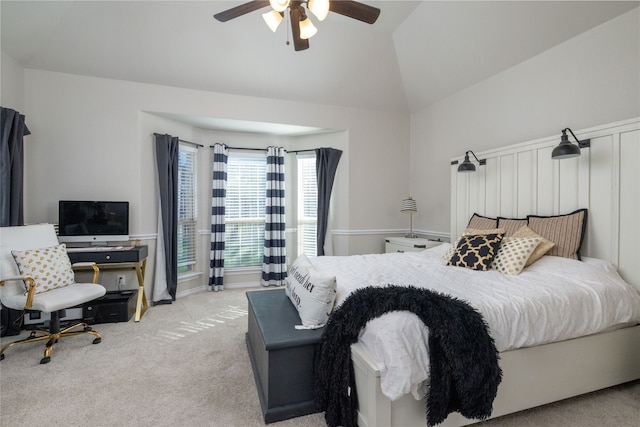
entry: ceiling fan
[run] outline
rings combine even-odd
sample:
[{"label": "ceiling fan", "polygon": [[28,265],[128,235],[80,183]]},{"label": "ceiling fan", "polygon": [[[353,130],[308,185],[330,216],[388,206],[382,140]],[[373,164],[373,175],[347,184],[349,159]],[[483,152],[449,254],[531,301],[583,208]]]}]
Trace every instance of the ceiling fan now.
[{"label": "ceiling fan", "polygon": [[262,16],[274,33],[288,9],[290,18],[293,42],[295,51],[309,49],[309,38],[313,36],[317,30],[307,15],[306,9],[322,22],[329,11],[370,24],[375,23],[380,13],[380,9],[352,0],[299,0],[255,0],[240,5],[214,15],[214,18],[221,22],[225,22],[270,5],[273,9]]}]

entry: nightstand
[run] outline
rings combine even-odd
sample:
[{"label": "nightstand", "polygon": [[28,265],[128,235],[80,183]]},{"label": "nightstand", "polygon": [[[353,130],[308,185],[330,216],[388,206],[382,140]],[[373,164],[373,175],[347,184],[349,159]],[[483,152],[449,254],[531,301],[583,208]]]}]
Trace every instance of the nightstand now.
[{"label": "nightstand", "polygon": [[386,243],[385,248],[385,253],[390,253],[397,252],[401,253],[406,252],[417,252],[440,245],[442,241],[434,241],[422,238],[391,237],[387,237],[385,240]]}]

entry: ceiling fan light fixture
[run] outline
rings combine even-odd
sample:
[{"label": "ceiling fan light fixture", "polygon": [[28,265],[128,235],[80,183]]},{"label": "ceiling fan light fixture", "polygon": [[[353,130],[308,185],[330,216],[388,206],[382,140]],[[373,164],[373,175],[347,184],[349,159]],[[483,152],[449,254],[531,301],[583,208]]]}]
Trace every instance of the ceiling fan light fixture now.
[{"label": "ceiling fan light fixture", "polygon": [[275,10],[270,10],[272,11],[262,14],[262,16],[265,22],[273,32],[277,32],[276,31],[280,23],[282,22],[283,18],[281,14]]},{"label": "ceiling fan light fixture", "polygon": [[317,32],[317,28],[316,28],[308,17],[307,16],[304,20],[300,21],[300,38],[303,39],[308,39],[314,36]]},{"label": "ceiling fan light fixture", "polygon": [[319,21],[323,21],[328,14],[329,10],[329,0],[308,0],[307,5],[308,9],[314,14]]},{"label": "ceiling fan light fixture", "polygon": [[270,0],[270,4],[273,9],[278,12],[282,12],[286,10],[289,5],[290,0]]}]

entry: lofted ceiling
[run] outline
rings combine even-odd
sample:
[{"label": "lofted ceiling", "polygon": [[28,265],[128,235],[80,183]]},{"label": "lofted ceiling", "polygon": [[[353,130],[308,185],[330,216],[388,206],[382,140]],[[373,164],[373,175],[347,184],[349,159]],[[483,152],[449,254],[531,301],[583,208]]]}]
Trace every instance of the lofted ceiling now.
[{"label": "lofted ceiling", "polygon": [[273,34],[260,17],[268,8],[222,23],[213,19],[214,14],[243,3],[238,1],[19,1],[1,0],[1,50],[27,68],[244,95],[322,104],[407,112],[416,112],[445,97],[509,68],[638,6],[636,1],[469,1],[362,1],[381,9],[381,16],[373,26],[332,13],[322,22],[315,22],[319,32],[310,40],[310,49],[297,52],[287,43],[286,24]]}]

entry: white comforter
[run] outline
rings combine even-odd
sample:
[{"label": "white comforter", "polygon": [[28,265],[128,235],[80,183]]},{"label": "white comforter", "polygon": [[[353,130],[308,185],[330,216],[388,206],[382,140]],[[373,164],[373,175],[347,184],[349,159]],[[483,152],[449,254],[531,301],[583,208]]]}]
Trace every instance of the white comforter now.
[{"label": "white comforter", "polygon": [[[353,290],[367,286],[408,285],[430,289],[465,300],[482,314],[488,325],[498,351],[538,345],[596,333],[619,325],[640,321],[640,293],[621,279],[612,264],[598,259],[585,258],[582,262],[559,257],[545,256],[517,276],[504,275],[495,271],[482,272],[458,267],[447,266],[443,255],[450,245],[446,243],[437,247],[419,252],[361,255],[338,257],[317,257],[311,261],[317,269],[337,275],[337,308]],[[415,314],[408,312],[393,312],[369,322],[358,340],[370,353],[380,369],[382,391],[391,401],[411,392],[416,399],[422,399],[425,394],[429,372],[429,359],[427,346],[428,330]]]}]

